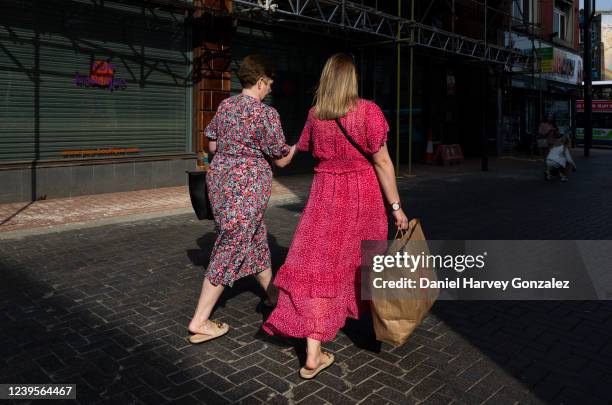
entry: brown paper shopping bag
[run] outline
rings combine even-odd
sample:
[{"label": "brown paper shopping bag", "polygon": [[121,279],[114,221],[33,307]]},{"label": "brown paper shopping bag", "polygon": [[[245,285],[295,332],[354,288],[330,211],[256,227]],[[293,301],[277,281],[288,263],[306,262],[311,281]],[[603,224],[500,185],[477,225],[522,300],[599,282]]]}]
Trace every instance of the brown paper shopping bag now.
[{"label": "brown paper shopping bag", "polygon": [[[425,278],[436,280],[435,269],[422,266],[412,272],[407,268],[396,268],[384,270],[390,273],[385,275],[385,279],[398,280],[402,278],[414,279],[417,283],[417,288],[411,289],[402,289],[401,291],[385,292],[373,296],[371,302],[372,318],[377,340],[396,345],[403,344],[428,313],[439,294],[438,289],[426,288],[419,288],[418,278]],[[429,255],[429,250],[419,219],[412,219],[409,224],[409,230],[401,232],[400,237],[395,239],[389,248],[386,254],[395,256],[397,252],[406,252],[410,255]]]}]

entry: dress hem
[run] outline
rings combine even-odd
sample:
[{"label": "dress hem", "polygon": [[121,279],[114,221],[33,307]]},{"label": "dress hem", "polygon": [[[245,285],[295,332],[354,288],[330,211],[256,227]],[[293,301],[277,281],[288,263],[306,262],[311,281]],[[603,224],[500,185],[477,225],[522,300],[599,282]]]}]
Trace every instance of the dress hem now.
[{"label": "dress hem", "polygon": [[[221,285],[225,287],[232,287],[235,282],[241,279],[252,275],[256,275],[266,270],[268,268],[263,268],[265,269],[260,269],[243,273],[238,277],[233,278],[230,282],[226,282],[222,277],[216,277],[210,278],[210,272],[205,275],[205,278],[209,280],[209,281],[213,286],[217,286]],[[221,281],[213,280],[217,278],[221,278]],[[222,275],[224,273],[216,273]]]}]

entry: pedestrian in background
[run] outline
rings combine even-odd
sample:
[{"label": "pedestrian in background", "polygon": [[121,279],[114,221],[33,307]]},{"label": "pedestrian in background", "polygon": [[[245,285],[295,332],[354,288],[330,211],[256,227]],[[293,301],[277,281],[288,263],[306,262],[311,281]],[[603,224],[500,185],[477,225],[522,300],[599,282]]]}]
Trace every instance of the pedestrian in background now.
[{"label": "pedestrian in background", "polygon": [[274,75],[270,64],[260,55],[245,56],[237,73],[243,88],[241,94],[228,98],[220,104],[214,117],[204,132],[209,140],[209,149],[215,155],[207,175],[207,183],[216,227],[217,235],[195,313],[188,327],[193,334],[190,338],[191,343],[201,343],[227,333],[229,325],[209,320],[213,308],[226,286],[232,286],[236,280],[254,274],[267,295],[266,305],[275,306],[276,296],[272,281],[271,261],[264,216],[271,192],[272,180],[271,162],[282,168],[290,162],[295,152],[295,146],[286,145],[279,115],[275,109],[261,102],[270,93]]},{"label": "pedestrian in background", "polygon": [[559,131],[554,113],[550,112],[547,116],[546,121],[541,123],[538,129],[538,147],[542,156],[547,156],[549,150],[559,137]]},{"label": "pedestrian in background", "polygon": [[[308,151],[318,160],[309,198],[296,230],[286,261],[277,274],[274,283],[279,289],[278,305],[264,324],[264,329],[267,333],[307,339],[307,362],[300,370],[300,376],[308,380],[333,363],[334,355],[321,351],[321,343],[333,340],[348,318],[359,318],[360,262],[360,245],[362,240],[387,240],[388,224],[384,198],[392,208],[396,226],[404,229],[408,228],[408,220],[401,207],[393,166],[386,144],[389,127],[381,110],[376,104],[359,98],[355,63],[349,55],[337,54],[329,59],[323,69],[315,98],[315,105],[310,111],[297,146],[299,151]],[[345,137],[340,126],[348,133]],[[347,137],[353,138],[354,146]]]},{"label": "pedestrian in background", "polygon": [[546,180],[551,180],[551,172],[554,170],[558,170],[562,182],[566,182],[571,171],[576,169],[576,165],[571,155],[570,149],[571,145],[570,137],[568,135],[564,135],[551,147],[546,159]]}]

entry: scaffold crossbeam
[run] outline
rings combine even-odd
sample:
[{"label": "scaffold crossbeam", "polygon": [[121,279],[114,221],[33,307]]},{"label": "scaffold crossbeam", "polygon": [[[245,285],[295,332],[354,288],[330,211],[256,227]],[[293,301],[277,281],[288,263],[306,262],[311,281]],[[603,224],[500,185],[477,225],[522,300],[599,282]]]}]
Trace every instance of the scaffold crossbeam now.
[{"label": "scaffold crossbeam", "polygon": [[400,41],[411,44],[493,63],[503,64],[507,70],[518,68],[527,69],[534,61],[533,55],[526,54],[516,50],[507,48],[475,39],[448,32],[383,12],[374,8],[343,0],[234,0],[234,11],[243,18],[249,18],[255,20],[257,15],[263,13],[269,18],[278,20],[290,17],[299,20],[317,23],[325,26],[354,31],[372,35],[392,41]]},{"label": "scaffold crossbeam", "polygon": [[350,29],[391,39],[395,38],[398,24],[404,24],[406,20],[402,20],[396,16],[384,13],[378,10],[349,2],[337,0],[234,0],[235,12],[240,13],[262,11],[278,16],[290,16],[337,27]]}]

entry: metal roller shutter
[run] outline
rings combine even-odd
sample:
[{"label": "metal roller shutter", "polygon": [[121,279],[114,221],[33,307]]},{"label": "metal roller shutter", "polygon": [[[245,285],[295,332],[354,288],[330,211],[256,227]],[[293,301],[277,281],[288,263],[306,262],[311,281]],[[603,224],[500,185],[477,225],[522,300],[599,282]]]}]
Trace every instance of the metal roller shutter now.
[{"label": "metal roller shutter", "polygon": [[[62,159],[62,151],[69,150],[137,147],[142,155],[150,155],[186,152],[188,143],[188,100],[190,59],[183,14],[156,9],[133,2],[129,5],[110,2],[68,1],[48,0],[44,2],[34,1],[4,1],[0,20],[0,162],[25,161],[36,159]],[[113,65],[115,83],[119,88],[115,89],[78,86],[77,81],[84,84],[96,62],[105,62]]]}]

